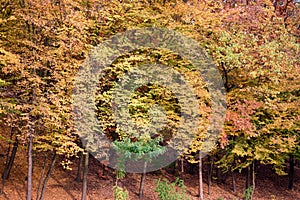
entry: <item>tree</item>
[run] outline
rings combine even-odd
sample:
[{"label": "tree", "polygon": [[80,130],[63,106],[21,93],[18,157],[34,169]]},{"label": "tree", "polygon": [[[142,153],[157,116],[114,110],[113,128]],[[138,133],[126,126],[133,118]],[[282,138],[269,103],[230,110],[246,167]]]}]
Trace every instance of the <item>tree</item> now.
[{"label": "tree", "polygon": [[[143,199],[143,195],[144,183],[146,175],[147,169],[147,164],[151,163],[152,159],[164,153],[165,152],[165,148],[158,143],[161,141],[161,138],[151,139],[150,135],[146,135],[133,142],[131,142],[129,138],[126,138],[122,141],[115,141],[114,143],[114,147],[117,153],[118,157],[118,159],[116,165],[118,172],[118,176],[120,176],[119,174],[125,174],[125,172],[126,168],[131,167],[135,167],[131,165],[127,166],[126,165],[126,160],[129,164],[131,160],[137,161],[141,161],[144,163],[143,172],[141,177],[139,193],[139,199]],[[122,178],[124,176],[122,175],[121,175]]]}]

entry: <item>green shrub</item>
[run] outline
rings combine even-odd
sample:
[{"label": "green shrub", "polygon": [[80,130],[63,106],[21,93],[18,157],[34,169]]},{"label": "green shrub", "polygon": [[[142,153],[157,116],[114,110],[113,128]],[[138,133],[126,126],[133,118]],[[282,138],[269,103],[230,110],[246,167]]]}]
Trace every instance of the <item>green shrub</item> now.
[{"label": "green shrub", "polygon": [[187,200],[189,199],[186,194],[186,188],[183,181],[178,178],[174,181],[176,182],[171,183],[167,181],[161,181],[161,179],[158,179],[157,185],[155,189],[155,193],[156,191],[160,200]]},{"label": "green shrub", "polygon": [[244,193],[245,200],[250,200],[252,195],[253,195],[253,191],[254,189],[252,185],[251,187],[247,188]]},{"label": "green shrub", "polygon": [[114,189],[114,199],[117,200],[126,200],[128,197],[128,192],[127,190],[120,187],[116,185],[115,185],[113,189]]}]

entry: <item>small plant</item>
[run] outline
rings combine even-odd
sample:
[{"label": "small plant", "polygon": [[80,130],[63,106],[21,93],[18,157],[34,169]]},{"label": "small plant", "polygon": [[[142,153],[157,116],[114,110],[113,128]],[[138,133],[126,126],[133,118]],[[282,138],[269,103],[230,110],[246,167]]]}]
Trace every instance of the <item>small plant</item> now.
[{"label": "small plant", "polygon": [[160,200],[176,200],[189,199],[186,194],[186,188],[183,181],[178,178],[172,183],[167,182],[169,181],[161,181],[161,179],[158,179],[157,185],[155,189],[155,193],[156,191]]},{"label": "small plant", "polygon": [[126,172],[122,170],[116,170],[117,179],[121,179],[125,178],[126,174]]},{"label": "small plant", "polygon": [[127,190],[120,187],[116,185],[115,185],[113,189],[114,191],[114,199],[117,200],[126,200],[128,197],[128,192]]},{"label": "small plant", "polygon": [[247,188],[244,193],[245,200],[250,200],[253,198],[251,198],[253,194],[253,189],[254,189],[252,185],[251,187]]}]

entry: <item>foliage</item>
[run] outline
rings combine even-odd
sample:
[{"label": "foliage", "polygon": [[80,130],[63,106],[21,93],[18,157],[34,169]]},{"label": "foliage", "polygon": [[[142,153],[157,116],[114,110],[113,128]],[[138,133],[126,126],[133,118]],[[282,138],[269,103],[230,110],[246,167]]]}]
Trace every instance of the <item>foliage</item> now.
[{"label": "foliage", "polygon": [[[1,0],[0,19],[0,110],[1,138],[9,138],[11,127],[17,127],[15,134],[26,147],[30,127],[34,128],[34,148],[35,152],[52,151],[70,158],[82,150],[72,119],[72,94],[74,78],[83,61],[93,47],[114,34],[134,28],[147,27],[162,27],[175,30],[198,41],[213,59],[222,73],[227,93],[228,108],[224,130],[220,137],[219,148],[212,153],[224,155],[217,164],[227,170],[243,169],[255,161],[265,164],[271,164],[278,174],[284,174],[285,161],[291,153],[300,159],[299,137],[300,117],[300,95],[299,91],[300,79],[300,52],[299,5],[293,1],[270,0],[248,1],[220,1],[216,0],[199,1],[195,0],[181,1],[145,1],[103,1],[89,0],[39,1],[35,0],[25,1],[15,1]],[[199,100],[201,123],[192,143],[185,156],[191,161],[198,162],[194,152],[199,152],[208,127],[211,105],[207,89],[199,76],[188,61],[171,51],[154,49],[141,49],[116,59],[106,70],[103,79],[99,80],[99,92],[96,99],[98,119],[103,122],[100,126],[112,141],[116,140],[115,146],[127,158],[132,157],[134,152],[139,158],[152,151],[153,159],[174,136],[180,120],[180,108],[173,92],[154,83],[137,89],[131,96],[130,113],[138,128],[150,124],[150,108],[157,103],[165,109],[167,117],[167,126],[161,132],[161,140],[154,140],[146,134],[139,139],[131,133],[123,132],[117,127],[111,111],[112,89],[122,75],[143,63],[161,63],[171,67],[184,75],[193,87]],[[71,162],[64,161],[67,167]]]},{"label": "foliage", "polygon": [[[284,21],[274,13],[273,7],[269,6],[262,8],[259,3],[253,4],[248,7],[238,6],[234,8],[230,8],[226,14],[222,15],[221,21],[225,25],[226,29],[225,33],[221,33],[219,39],[215,38],[214,41],[218,44],[211,43],[209,47],[213,56],[217,61],[224,74],[224,79],[226,87],[228,91],[228,110],[226,120],[226,125],[224,131],[227,138],[224,143],[226,151],[224,157],[219,161],[220,166],[228,170],[241,169],[246,167],[255,160],[257,160],[264,164],[272,164],[278,174],[284,174],[285,159],[288,157],[288,152],[295,151],[299,139],[295,132],[299,119],[293,115],[299,113],[299,96],[296,91],[299,85],[298,74],[294,73],[299,67],[299,44],[297,44],[297,38],[290,34],[288,29],[284,26]],[[281,94],[290,94],[281,99]],[[264,1],[265,5],[270,5],[270,2]]]},{"label": "foliage", "polygon": [[176,178],[175,182],[171,183],[170,183],[167,181],[162,181],[159,179],[158,178],[156,189],[155,187],[155,192],[157,192],[160,200],[176,200],[189,199],[186,194],[186,188],[183,181],[178,178]]},{"label": "foliage", "polygon": [[116,166],[117,167],[119,171],[118,173],[118,177],[124,177],[124,173],[126,161],[131,159],[136,161],[139,160],[143,160],[143,162],[151,162],[153,158],[157,157],[165,152],[166,148],[160,145],[159,142],[161,141],[161,137],[160,137],[153,139],[148,136],[146,136],[138,139],[137,141],[133,142],[128,138],[123,139],[125,140],[119,141],[114,141],[113,145],[119,157],[118,158],[118,162]]},{"label": "foliage", "polygon": [[126,200],[128,197],[128,192],[127,190],[120,187],[116,185],[116,187],[115,185],[113,189],[114,191],[114,199],[117,200]]},{"label": "foliage", "polygon": [[245,200],[249,200],[253,199],[251,198],[253,194],[253,186],[252,186],[248,188],[244,191],[243,197],[244,195],[245,199]]},{"label": "foliage", "polygon": [[[114,87],[119,79],[127,72],[136,68],[142,64],[153,63],[160,63],[173,68],[180,72],[189,82],[193,86],[200,101],[199,109],[204,119],[208,117],[207,113],[205,112],[207,109],[205,104],[209,97],[202,81],[198,76],[197,72],[193,68],[190,63],[174,53],[163,50],[151,49],[144,49],[142,50],[134,51],[115,60],[115,62],[105,70],[105,74],[98,85],[99,91],[97,98],[97,113],[100,122],[105,122],[101,124],[102,128],[107,134],[108,137],[114,139],[119,138],[121,139],[127,137],[134,138],[135,136],[130,133],[125,133],[121,131],[119,127],[116,127],[116,123],[112,111],[112,105],[111,101],[113,97]],[[178,100],[171,90],[157,84],[152,83],[136,89],[131,95],[129,106],[129,112],[132,119],[136,125],[136,129],[143,130],[144,127],[150,125],[150,108],[155,105],[161,106],[164,110],[167,116],[167,121],[160,133],[163,136],[164,142],[168,142],[172,136],[174,136],[179,125],[181,111],[179,105]],[[205,121],[201,124],[205,127]]]}]

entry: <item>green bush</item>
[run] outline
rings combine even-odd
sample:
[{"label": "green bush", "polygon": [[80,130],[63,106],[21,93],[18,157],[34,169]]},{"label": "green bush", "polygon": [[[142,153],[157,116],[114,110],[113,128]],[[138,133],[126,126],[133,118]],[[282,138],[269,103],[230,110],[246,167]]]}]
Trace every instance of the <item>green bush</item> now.
[{"label": "green bush", "polygon": [[187,200],[189,199],[186,194],[186,188],[183,181],[178,178],[174,181],[176,182],[171,183],[167,181],[161,181],[161,179],[158,179],[157,185],[155,189],[155,193],[156,191],[160,200]]},{"label": "green bush", "polygon": [[254,190],[253,186],[250,187],[244,191],[244,196],[246,200],[250,200],[253,194],[253,190]]},{"label": "green bush", "polygon": [[128,192],[127,190],[120,187],[116,185],[115,185],[113,189],[114,189],[114,199],[117,200],[126,200],[128,197]]}]

